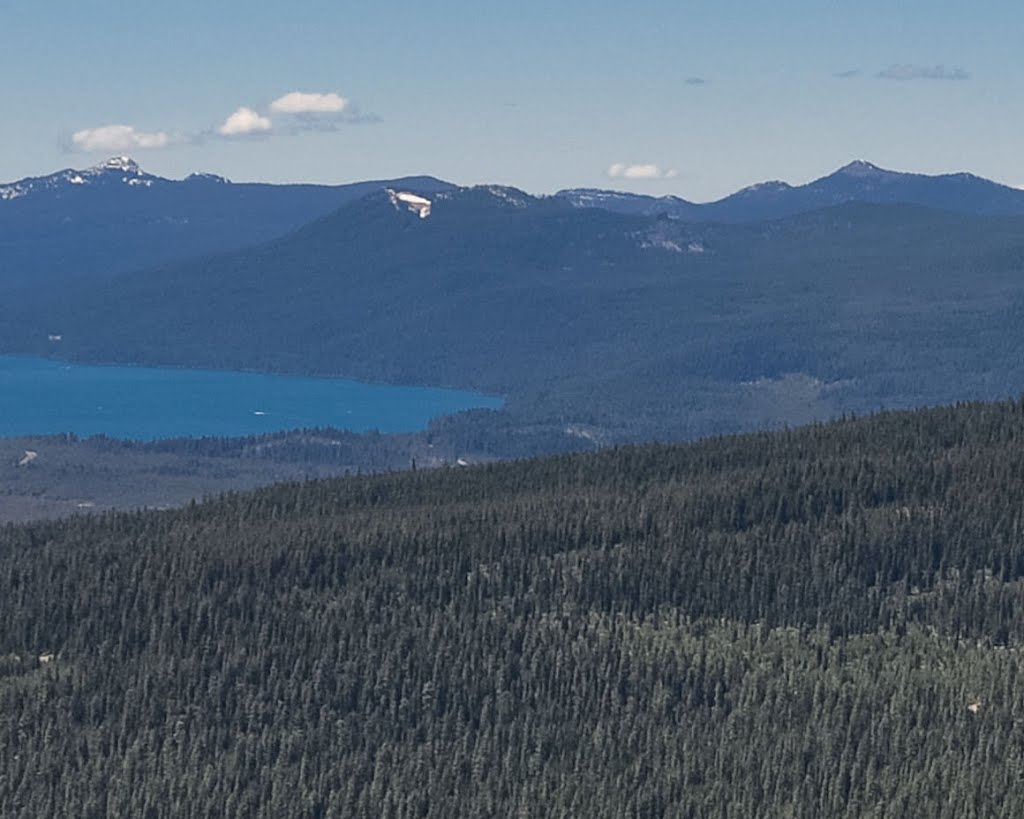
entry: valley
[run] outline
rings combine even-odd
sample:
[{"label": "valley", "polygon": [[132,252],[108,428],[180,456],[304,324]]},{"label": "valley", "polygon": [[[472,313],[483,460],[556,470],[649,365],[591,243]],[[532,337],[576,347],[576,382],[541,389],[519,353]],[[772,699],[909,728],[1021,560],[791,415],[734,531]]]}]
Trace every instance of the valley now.
[{"label": "valley", "polygon": [[[920,177],[854,163],[804,188],[755,187],[730,200],[730,220],[679,219],[653,201],[625,209],[626,195],[610,197],[534,196],[503,186],[456,187],[428,178],[332,188],[348,202],[299,228],[253,246],[161,264],[157,253],[141,271],[83,272],[79,282],[0,280],[18,291],[0,316],[0,352],[90,362],[356,379],[375,383],[465,390],[503,397],[499,412],[440,412],[448,454],[437,462],[504,459],[650,440],[682,440],[819,421],[846,414],[1012,396],[1023,392],[1024,217],[1018,214],[1023,193],[964,175]],[[102,202],[117,202],[109,190],[141,197],[169,188],[185,208],[192,181],[128,185],[151,178],[132,163],[129,170],[104,166],[94,173]],[[0,204],[0,235],[19,226],[5,210],[49,194],[45,186]],[[397,438],[386,468],[407,466],[416,457],[407,438]],[[372,457],[347,461],[347,469],[377,469],[382,462]],[[294,427],[339,426],[329,419],[296,421]],[[259,432],[250,426],[211,432],[223,436]],[[107,244],[111,254],[118,240],[100,232],[89,240]],[[299,197],[305,188],[266,192]],[[89,185],[75,185],[75,196],[90,194]],[[956,200],[964,213],[940,208]]]},{"label": "valley", "polygon": [[224,440],[214,438],[169,440],[148,444],[96,436],[85,438],[67,435],[43,436],[19,436],[0,438],[0,522],[16,522],[105,512],[116,509],[168,509],[207,497],[283,481],[352,474],[410,469],[416,463],[424,468],[456,463],[459,457],[440,441],[434,446],[421,435],[361,435],[333,429]]}]

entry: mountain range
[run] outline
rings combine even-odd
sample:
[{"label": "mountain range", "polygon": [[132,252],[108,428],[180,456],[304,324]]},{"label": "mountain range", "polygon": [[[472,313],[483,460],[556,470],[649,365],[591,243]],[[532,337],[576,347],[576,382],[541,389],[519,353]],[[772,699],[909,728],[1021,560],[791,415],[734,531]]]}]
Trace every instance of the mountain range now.
[{"label": "mountain range", "polygon": [[[67,169],[48,175],[0,185],[0,293],[114,276],[170,262],[246,247],[280,237],[343,205],[385,188],[419,191],[424,196],[458,187],[428,175],[336,185],[235,183],[217,175],[197,173],[176,181],[145,172],[132,158],[120,156],[83,170]],[[580,208],[598,208],[629,215],[666,216],[679,221],[737,223],[771,220],[846,202],[906,203],[970,214],[1024,214],[1024,192],[965,173],[931,176],[886,171],[864,161],[857,161],[802,187],[774,181],[753,185],[716,202],[698,204],[673,196],[657,197],[603,190],[575,189],[558,191],[553,198]]]},{"label": "mountain range", "polygon": [[672,218],[689,221],[738,223],[773,219],[847,202],[916,204],[961,213],[984,214],[1024,214],[1024,191],[996,183],[969,173],[957,173],[934,176],[906,173],[883,169],[863,160],[857,160],[826,176],[804,185],[793,186],[781,181],[770,181],[752,185],[714,202],[699,204],[674,196],[657,197],[595,189],[567,189],[554,194],[578,207],[598,207],[623,213],[650,215],[665,214]]},{"label": "mountain range", "polygon": [[129,157],[116,157],[84,170],[66,169],[50,175],[0,185],[0,293],[110,277],[174,260],[240,248],[279,236],[383,186],[414,186],[427,192],[447,189],[453,186],[427,176],[333,186],[297,184],[234,183],[212,174],[193,174],[182,180],[171,180],[148,173]]}]

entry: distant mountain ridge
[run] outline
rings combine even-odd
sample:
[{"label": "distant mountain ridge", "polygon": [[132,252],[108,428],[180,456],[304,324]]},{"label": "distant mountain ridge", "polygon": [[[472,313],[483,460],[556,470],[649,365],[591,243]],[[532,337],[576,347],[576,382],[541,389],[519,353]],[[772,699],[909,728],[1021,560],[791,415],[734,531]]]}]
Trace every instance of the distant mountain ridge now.
[{"label": "distant mountain ridge", "polygon": [[180,181],[149,174],[129,157],[118,156],[86,169],[65,169],[52,174],[0,185],[0,292],[35,287],[63,286],[71,282],[104,278],[181,259],[238,249],[279,237],[349,202],[386,187],[412,187],[428,193],[453,188],[451,184],[426,176],[367,181],[343,185],[235,183],[214,174],[193,174]]},{"label": "distant mountain ridge", "polygon": [[932,176],[886,170],[864,160],[856,160],[828,175],[804,185],[796,186],[776,180],[751,185],[715,202],[696,203],[674,196],[659,197],[592,189],[569,189],[558,191],[554,196],[567,200],[577,207],[599,207],[621,213],[648,215],[664,214],[683,221],[737,223],[775,219],[848,202],[861,202],[873,204],[912,204],[960,213],[983,215],[1024,215],[1024,192],[968,173],[955,173]]},{"label": "distant mountain ridge", "polygon": [[[129,156],[116,156],[87,169],[69,169],[0,185],[0,293],[14,294],[38,287],[62,287],[72,282],[96,280],[172,262],[240,249],[277,238],[366,195],[386,188],[426,196],[458,187],[430,175],[366,181],[342,185],[235,183],[214,174],[196,173],[177,181],[146,172]],[[532,197],[535,204],[543,199],[579,208],[596,208],[630,216],[666,216],[675,220],[694,223],[748,223],[778,219],[842,203],[914,204],[953,212],[984,215],[1024,215],[1024,192],[965,173],[931,176],[894,172],[859,160],[802,187],[775,180],[752,185],[716,202],[699,204],[674,196],[657,197],[594,189],[567,189],[548,197]]]},{"label": "distant mountain ridge", "polygon": [[[127,156],[116,156],[89,168],[78,170],[68,168],[43,177],[31,177],[10,184],[0,185],[0,201],[11,201],[48,192],[57,192],[69,186],[102,186],[116,184],[126,184],[130,187],[140,186],[149,187],[155,184],[172,184],[171,180],[145,173],[136,162]],[[203,174],[196,174],[188,177],[186,181],[196,178],[211,177],[225,183],[226,178]]]}]

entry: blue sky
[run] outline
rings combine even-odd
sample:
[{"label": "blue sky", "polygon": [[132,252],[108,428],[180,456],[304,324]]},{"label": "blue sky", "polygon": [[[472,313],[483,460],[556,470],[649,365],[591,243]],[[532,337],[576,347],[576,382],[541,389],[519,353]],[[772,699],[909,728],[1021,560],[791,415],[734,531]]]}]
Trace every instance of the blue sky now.
[{"label": "blue sky", "polygon": [[1,60],[7,116],[0,132],[0,182],[94,163],[114,153],[129,153],[151,172],[175,178],[203,170],[243,180],[340,182],[426,172],[462,184],[499,182],[540,194],[571,186],[599,186],[709,200],[765,178],[804,183],[858,157],[892,168],[928,173],[968,170],[1014,186],[1024,186],[1024,58],[1020,57],[1024,7],[1018,0],[952,0],[948,2],[855,0],[643,0],[614,4],[577,0],[493,4],[452,0],[430,2],[248,2],[44,0],[4,10]]}]

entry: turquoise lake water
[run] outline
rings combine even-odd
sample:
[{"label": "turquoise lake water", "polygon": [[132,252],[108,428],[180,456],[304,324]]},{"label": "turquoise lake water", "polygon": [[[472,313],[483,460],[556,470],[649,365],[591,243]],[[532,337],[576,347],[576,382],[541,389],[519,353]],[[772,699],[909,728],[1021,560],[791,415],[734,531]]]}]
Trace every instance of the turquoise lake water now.
[{"label": "turquoise lake water", "polygon": [[85,436],[101,433],[115,438],[143,440],[185,436],[239,436],[298,428],[330,426],[355,431],[401,432],[423,429],[431,418],[471,408],[500,408],[501,399],[471,392],[371,384],[339,379],[293,377],[251,373],[116,366],[88,366],[37,358],[0,356],[0,436],[69,433]]}]

